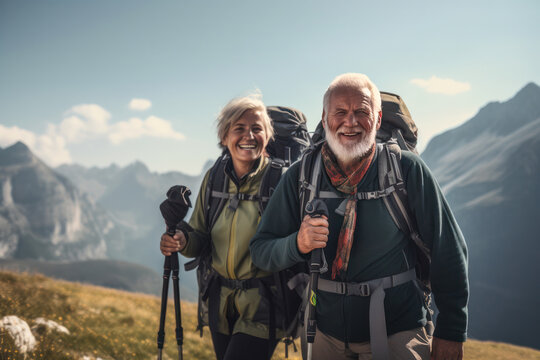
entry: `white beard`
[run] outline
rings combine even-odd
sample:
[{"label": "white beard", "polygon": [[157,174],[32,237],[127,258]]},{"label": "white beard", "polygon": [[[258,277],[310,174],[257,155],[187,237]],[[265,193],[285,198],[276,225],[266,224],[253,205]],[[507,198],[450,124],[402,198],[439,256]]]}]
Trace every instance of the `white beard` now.
[{"label": "white beard", "polygon": [[374,125],[369,133],[364,135],[360,142],[350,145],[344,145],[340,142],[338,137],[335,132],[328,131],[328,126],[326,126],[326,139],[330,148],[340,162],[347,163],[360,159],[370,152],[375,141],[377,129]]}]

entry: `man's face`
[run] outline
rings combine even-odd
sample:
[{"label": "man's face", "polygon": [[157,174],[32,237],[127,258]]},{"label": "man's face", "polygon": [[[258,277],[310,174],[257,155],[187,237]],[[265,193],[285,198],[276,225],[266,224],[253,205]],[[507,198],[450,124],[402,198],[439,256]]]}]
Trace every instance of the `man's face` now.
[{"label": "man's face", "polygon": [[328,114],[322,114],[328,118],[325,127],[328,144],[339,160],[346,162],[360,158],[366,154],[371,148],[375,142],[375,138],[376,132],[380,126],[380,113],[376,114],[373,111],[370,91],[366,88],[360,89],[342,88],[336,90],[331,94],[327,110]]}]

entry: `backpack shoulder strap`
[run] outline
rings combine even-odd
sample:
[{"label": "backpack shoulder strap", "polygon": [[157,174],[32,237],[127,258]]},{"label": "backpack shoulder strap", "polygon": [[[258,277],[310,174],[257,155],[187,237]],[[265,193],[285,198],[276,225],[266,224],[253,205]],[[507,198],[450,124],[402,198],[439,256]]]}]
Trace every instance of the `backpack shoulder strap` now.
[{"label": "backpack shoulder strap", "polygon": [[269,200],[281,178],[282,175],[286,169],[286,162],[278,158],[269,158],[270,162],[264,172],[258,194],[259,208],[259,213],[261,216],[264,211]]},{"label": "backpack shoulder strap", "polygon": [[[229,157],[228,153],[224,152],[216,161],[209,171],[209,173],[205,188],[203,203],[204,215],[207,232],[210,233],[220,213],[224,206],[227,199],[213,196],[216,191],[228,191],[228,178],[224,174],[224,169]],[[185,271],[191,271],[198,267],[204,259],[208,260],[210,255],[210,244],[208,241],[201,255],[192,260],[185,263],[184,266]]]},{"label": "backpack shoulder strap", "polygon": [[426,257],[430,260],[431,258],[429,249],[422,240],[417,229],[415,218],[410,209],[408,202],[407,192],[403,177],[401,163],[401,151],[400,147],[392,143],[378,144],[379,150],[378,166],[379,180],[379,184],[382,188],[391,186],[395,186],[396,190],[389,196],[383,198],[386,207],[397,227],[404,233],[413,240],[416,245]]},{"label": "backpack shoulder strap", "polygon": [[314,199],[319,196],[321,174],[322,168],[322,160],[321,156],[322,142],[319,142],[316,146],[312,147],[302,156],[301,160],[299,179],[298,181],[299,189],[300,219],[302,220],[305,215],[305,206]]},{"label": "backpack shoulder strap", "polygon": [[217,159],[210,171],[209,179],[208,179],[205,191],[204,204],[205,221],[206,223],[208,232],[210,232],[229,197],[219,196],[215,196],[216,193],[226,194],[228,192],[229,184],[229,180],[225,173],[225,167],[230,157],[227,153],[225,153]]}]

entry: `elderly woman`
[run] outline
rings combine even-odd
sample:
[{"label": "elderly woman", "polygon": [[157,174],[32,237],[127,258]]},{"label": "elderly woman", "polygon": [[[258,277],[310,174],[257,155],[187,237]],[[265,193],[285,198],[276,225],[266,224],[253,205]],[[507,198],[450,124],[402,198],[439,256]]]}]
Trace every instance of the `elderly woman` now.
[{"label": "elderly woman", "polygon": [[[249,241],[255,233],[260,219],[258,201],[240,201],[232,207],[227,200],[210,230],[206,218],[204,201],[211,170],[206,175],[201,186],[190,223],[194,231],[189,233],[187,240],[180,231],[172,238],[164,233],[161,239],[160,250],[166,256],[178,250],[186,257],[200,257],[207,244],[211,245],[211,266],[214,277],[209,294],[209,317],[210,329],[217,359],[266,359],[270,357],[277,342],[269,340],[269,320],[268,301],[262,297],[259,286],[251,285],[271,274],[256,267],[252,262],[249,250]],[[265,106],[262,101],[253,96],[232,99],[222,110],[217,120],[220,145],[228,155],[223,173],[215,175],[225,176],[229,181],[229,193],[257,194],[266,168],[270,165],[264,149],[273,134],[273,128]]]}]

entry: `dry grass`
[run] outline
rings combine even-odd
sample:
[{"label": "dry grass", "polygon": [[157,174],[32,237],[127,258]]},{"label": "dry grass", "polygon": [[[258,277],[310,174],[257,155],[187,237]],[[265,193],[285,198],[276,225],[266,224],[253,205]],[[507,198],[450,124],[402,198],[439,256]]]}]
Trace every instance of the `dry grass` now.
[{"label": "dry grass", "polygon": [[[38,338],[39,344],[28,357],[34,359],[79,359],[85,356],[119,360],[124,359],[155,359],[157,352],[156,338],[159,324],[160,298],[154,296],[126,292],[94,286],[55,280],[39,275],[18,274],[0,271],[0,316],[15,315],[26,321],[32,326],[32,320],[38,317],[44,317],[57,322],[69,329],[70,335],[56,334],[43,334]],[[202,339],[196,331],[196,303],[181,302],[182,324],[184,331],[184,342],[183,351],[185,359],[215,359],[210,336],[206,327]],[[167,314],[164,359],[173,359],[178,358],[176,346],[173,302],[170,299]],[[18,354],[13,342],[6,333],[0,332],[0,360],[15,359],[24,359],[22,355]],[[284,359],[284,346],[280,344],[273,359]],[[298,353],[294,354],[290,348],[290,360],[302,359]]]},{"label": "dry grass", "polygon": [[503,343],[484,341],[470,340],[465,343],[465,359],[470,360],[508,360],[512,359],[521,360],[540,360],[540,351],[529,348]]},{"label": "dry grass", "polygon": [[[0,272],[0,317],[8,315],[16,315],[32,325],[32,320],[38,317],[44,317],[55,321],[68,328],[71,334],[43,333],[37,338],[39,345],[25,358],[36,359],[80,359],[84,356],[106,359],[155,359],[157,330],[159,324],[160,298],[153,296],[126,292],[99,287],[55,280],[39,275],[18,274],[7,272]],[[196,304],[183,302],[181,306],[184,332],[184,359],[215,359],[209,333],[206,328],[202,339],[196,331]],[[466,359],[479,360],[518,359],[540,359],[540,351],[501,343],[469,341],[466,344]],[[169,303],[164,354],[164,359],[177,359],[176,341],[174,337],[174,308],[171,300]],[[0,360],[24,360],[24,356],[18,353],[11,338],[4,332],[0,332]],[[284,344],[279,344],[273,359],[284,359]],[[301,355],[289,348],[289,360],[301,360]]]}]

